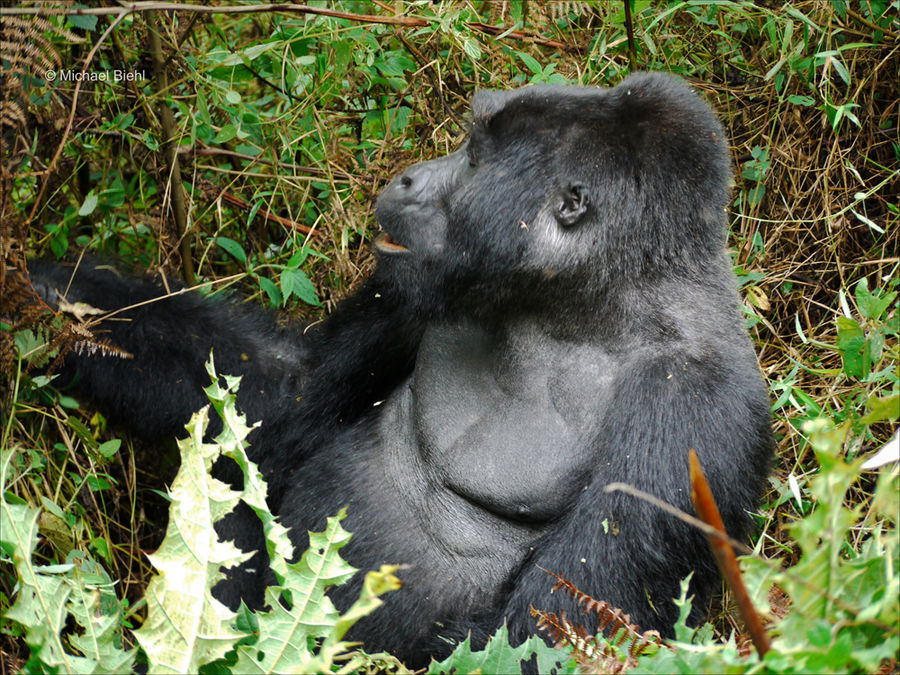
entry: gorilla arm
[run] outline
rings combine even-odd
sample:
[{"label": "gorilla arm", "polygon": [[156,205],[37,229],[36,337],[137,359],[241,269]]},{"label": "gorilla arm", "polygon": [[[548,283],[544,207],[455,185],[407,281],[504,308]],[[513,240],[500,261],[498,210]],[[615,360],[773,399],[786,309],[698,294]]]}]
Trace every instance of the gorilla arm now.
[{"label": "gorilla arm", "polygon": [[713,360],[707,352],[703,360],[675,352],[621,370],[597,442],[593,475],[563,516],[544,535],[511,582],[513,589],[501,611],[516,642],[524,639],[534,630],[529,606],[555,612],[564,608],[570,618],[579,617],[589,630],[597,626],[593,616],[581,617],[581,608],[562,593],[535,598],[535,588],[551,589],[552,581],[539,567],[558,573],[589,594],[624,610],[643,630],[656,629],[669,636],[677,611],[671,600],[679,595],[678,581],[693,571],[694,619],[705,615],[707,599],[718,577],[704,537],[698,530],[637,498],[620,492],[605,493],[604,486],[620,481],[650,493],[692,515],[688,474],[688,449],[696,448],[730,535],[740,540],[748,530],[747,512],[755,508],[761,476],[765,475],[771,434],[766,399],[746,383],[756,381],[753,354],[728,354]]},{"label": "gorilla arm", "polygon": [[333,436],[338,427],[351,424],[385,397],[411,371],[424,325],[424,300],[396,292],[397,286],[380,269],[326,319],[304,331],[281,328],[264,312],[230,302],[205,299],[192,292],[169,296],[158,286],[123,276],[110,267],[82,265],[75,271],[37,259],[28,265],[33,288],[54,308],[62,298],[106,311],[137,305],[100,322],[93,333],[131,356],[70,352],[61,370],[63,382],[72,381],[102,412],[140,436],[154,440],[179,436],[192,413],[208,402],[201,389],[210,383],[204,364],[213,350],[217,373],[243,376],[237,403],[249,420],[265,422],[252,436],[251,454],[270,481],[270,494],[279,495],[284,482],[307,455]]},{"label": "gorilla arm", "polygon": [[251,420],[263,417],[268,402],[298,395],[304,352],[291,332],[281,329],[263,313],[247,310],[233,303],[209,301],[193,292],[167,296],[161,287],[122,276],[112,268],[84,264],[73,271],[38,259],[28,264],[33,288],[54,308],[63,296],[69,304],[82,303],[106,312],[141,304],[99,321],[92,333],[127,353],[130,357],[73,351],[66,358],[61,371],[64,381],[74,380],[78,390],[89,397],[101,411],[139,435],[150,439],[171,438],[181,433],[191,414],[208,402],[201,389],[210,383],[204,365],[212,349],[218,372],[243,376],[240,404]]}]

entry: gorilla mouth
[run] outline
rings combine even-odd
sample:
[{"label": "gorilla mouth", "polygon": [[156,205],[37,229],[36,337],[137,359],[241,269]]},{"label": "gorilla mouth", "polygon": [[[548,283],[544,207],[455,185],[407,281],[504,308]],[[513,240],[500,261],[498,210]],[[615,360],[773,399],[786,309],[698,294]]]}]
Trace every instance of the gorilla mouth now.
[{"label": "gorilla mouth", "polygon": [[375,238],[374,243],[375,247],[380,251],[386,253],[399,253],[408,252],[407,248],[394,240],[388,232],[382,232]]}]

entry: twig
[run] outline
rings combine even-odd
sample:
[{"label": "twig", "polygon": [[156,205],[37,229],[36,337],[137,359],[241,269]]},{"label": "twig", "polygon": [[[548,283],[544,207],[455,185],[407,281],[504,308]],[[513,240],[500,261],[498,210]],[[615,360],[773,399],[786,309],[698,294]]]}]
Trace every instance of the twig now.
[{"label": "twig", "polygon": [[890,29],[876,24],[868,20],[856,12],[851,8],[847,6],[847,14],[860,23],[872,30],[880,32],[885,36],[893,40],[897,40],[898,34]]},{"label": "twig", "polygon": [[327,9],[287,3],[273,3],[254,5],[230,6],[212,6],[182,3],[140,1],[113,7],[84,8],[76,7],[26,7],[0,8],[0,15],[26,15],[49,16],[61,15],[72,16],[95,16],[137,13],[152,11],[189,12],[204,14],[238,14],[280,12],[313,14],[373,23],[421,27],[427,26],[429,22],[424,19],[413,17],[385,17],[341,12]]},{"label": "twig", "polygon": [[195,274],[189,238],[187,210],[184,189],[181,182],[181,174],[177,140],[176,127],[171,109],[166,103],[165,96],[168,89],[168,81],[159,33],[159,26],[154,12],[148,12],[146,22],[157,89],[160,96],[159,113],[168,170],[168,185],[173,214],[180,237],[179,249],[182,260],[182,277],[188,286],[195,284]]},{"label": "twig", "polygon": [[603,488],[604,492],[622,492],[643,500],[657,507],[688,524],[697,528],[709,536],[728,543],[745,555],[752,554],[752,550],[742,543],[717,530],[705,522],[665,502],[650,494],[628,484],[619,482],[608,484]]},{"label": "twig", "polygon": [[627,38],[630,70],[633,71],[637,69],[636,60],[636,49],[631,8],[631,0],[624,0],[625,18],[625,23]]},{"label": "twig", "polygon": [[[260,208],[256,213],[256,215],[268,220],[278,223],[286,227],[308,234],[312,233],[312,229],[308,226],[283,218],[272,213],[266,209]],[[245,201],[229,193],[223,191],[219,196],[225,202],[237,207],[248,211],[252,210],[253,206]]]},{"label": "twig", "polygon": [[[758,655],[762,659],[771,648],[771,642],[759,616],[754,607],[743,581],[733,548],[728,543],[727,539],[723,540],[712,536],[708,536],[709,543],[724,578],[733,595],[740,614],[744,621]],[[691,448],[689,452],[689,460],[692,502],[700,518],[722,534],[726,534],[725,527],[709,486],[704,474],[695,450]]]},{"label": "twig", "polygon": [[122,307],[101,315],[97,318],[86,321],[85,326],[92,328],[102,322],[118,314],[128,311],[173,297],[189,293],[198,291],[203,288],[219,284],[225,284],[248,275],[243,272],[228,276],[213,280],[208,281],[189,287],[182,288],[175,291],[165,293],[161,295],[146,300]]},{"label": "twig", "polygon": [[[239,6],[212,6],[178,3],[142,1],[125,4],[115,7],[82,8],[78,7],[24,7],[0,8],[0,16],[28,15],[45,16],[63,15],[70,16],[79,16],[122,15],[149,11],[186,12],[194,12],[200,14],[238,14],[279,12],[311,14],[346,19],[359,22],[402,26],[407,27],[425,27],[437,21],[418,17],[400,16],[383,16],[342,12],[329,9],[295,4],[279,3]],[[501,26],[493,26],[479,22],[470,22],[466,25],[474,30],[491,35],[500,35],[521,41],[532,41],[541,45],[564,50],[575,50],[575,46],[557,40],[541,38],[519,30],[509,30]]]},{"label": "twig", "polygon": [[576,46],[557,40],[539,37],[522,30],[511,30],[501,26],[493,26],[480,22],[469,22],[466,27],[468,27],[493,36],[498,36],[509,37],[521,41],[527,41],[549,47],[570,51],[575,50]]}]

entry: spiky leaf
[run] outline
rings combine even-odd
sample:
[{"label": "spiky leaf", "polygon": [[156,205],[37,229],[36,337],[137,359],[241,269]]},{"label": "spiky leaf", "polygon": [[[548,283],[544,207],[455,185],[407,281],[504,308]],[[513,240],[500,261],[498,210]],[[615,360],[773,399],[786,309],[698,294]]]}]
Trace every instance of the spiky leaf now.
[{"label": "spiky leaf", "polygon": [[[203,438],[208,422],[208,406],[193,416],[187,427],[189,437],[179,442],[181,467],[169,491],[171,502],[167,532],[161,547],[150,559],[159,574],[149,584],[146,595],[148,614],[146,622],[135,634],[148,657],[151,672],[195,673],[200,665],[217,659],[231,650],[244,634],[231,628],[236,615],[212,596],[210,590],[224,575],[219,568],[235,566],[250,557],[228,542],[220,542],[214,528],[215,523],[234,508],[239,500],[239,494],[220,481],[211,477],[208,471],[220,453],[219,443],[204,443]],[[241,421],[235,412],[232,399],[225,407],[223,417],[233,423],[233,428],[226,433],[233,436]],[[236,435],[250,433],[245,424]]]},{"label": "spiky leaf", "polygon": [[517,647],[510,647],[508,629],[505,622],[488,641],[483,650],[472,652],[469,636],[457,646],[451,655],[441,662],[432,660],[426,675],[437,675],[454,671],[458,673],[521,673],[521,662],[531,660],[536,654],[539,672],[571,673],[577,671],[577,663],[568,660],[566,650],[558,650],[548,646],[539,636],[533,636]]}]

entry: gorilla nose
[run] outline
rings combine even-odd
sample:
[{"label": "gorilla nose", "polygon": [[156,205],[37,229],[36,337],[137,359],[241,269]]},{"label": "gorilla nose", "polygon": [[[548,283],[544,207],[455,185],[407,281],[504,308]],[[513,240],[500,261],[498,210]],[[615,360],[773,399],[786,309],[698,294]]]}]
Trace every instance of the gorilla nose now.
[{"label": "gorilla nose", "polygon": [[436,159],[417,163],[410,166],[391,184],[395,189],[396,196],[402,199],[414,199],[418,202],[433,202],[441,199],[458,184],[460,170],[464,157],[457,152],[450,155]]},{"label": "gorilla nose", "polygon": [[397,179],[397,183],[404,192],[413,192],[418,193],[426,191],[429,180],[429,173],[427,163],[417,163],[407,168]]},{"label": "gorilla nose", "polygon": [[418,203],[431,200],[434,190],[430,183],[428,173],[421,170],[421,165],[417,164],[408,168],[399,176],[389,183],[383,192],[380,198],[401,203]]}]

